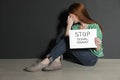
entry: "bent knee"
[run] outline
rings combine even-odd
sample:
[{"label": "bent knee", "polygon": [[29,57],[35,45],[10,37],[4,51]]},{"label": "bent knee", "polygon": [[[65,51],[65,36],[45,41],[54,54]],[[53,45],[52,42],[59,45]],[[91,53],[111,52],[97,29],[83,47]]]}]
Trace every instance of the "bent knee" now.
[{"label": "bent knee", "polygon": [[95,60],[86,60],[80,61],[80,59],[77,63],[84,66],[93,66],[97,63],[97,59],[93,59]]},{"label": "bent knee", "polygon": [[97,62],[97,60],[91,60],[93,61],[89,61],[85,63],[82,64],[85,66],[94,66]]}]

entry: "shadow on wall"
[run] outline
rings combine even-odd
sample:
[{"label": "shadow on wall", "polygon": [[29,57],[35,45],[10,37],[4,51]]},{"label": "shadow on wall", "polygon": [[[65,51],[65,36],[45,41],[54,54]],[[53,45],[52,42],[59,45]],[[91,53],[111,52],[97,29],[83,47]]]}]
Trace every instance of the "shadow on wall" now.
[{"label": "shadow on wall", "polygon": [[42,59],[45,58],[47,54],[48,54],[55,45],[58,41],[59,43],[59,40],[62,40],[60,39],[64,37],[65,30],[67,23],[66,23],[68,15],[68,13],[66,9],[64,10],[59,14],[58,19],[59,20],[57,26],[56,30],[57,28],[56,33],[56,38],[51,40],[46,50],[42,53],[41,54],[43,55],[40,55],[37,57]]}]

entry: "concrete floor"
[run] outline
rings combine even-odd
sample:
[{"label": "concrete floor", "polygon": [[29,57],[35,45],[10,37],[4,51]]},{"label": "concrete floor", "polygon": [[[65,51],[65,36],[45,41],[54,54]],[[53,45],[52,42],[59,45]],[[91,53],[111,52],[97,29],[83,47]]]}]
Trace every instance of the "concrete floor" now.
[{"label": "concrete floor", "polygon": [[40,71],[38,72],[27,72],[23,71],[23,68],[30,65],[36,61],[38,59],[0,59],[0,80],[120,80],[120,59],[99,59],[98,64],[97,62],[96,66],[90,67],[82,66],[72,62],[66,61],[64,59],[63,63],[63,67],[62,70],[47,72]]}]

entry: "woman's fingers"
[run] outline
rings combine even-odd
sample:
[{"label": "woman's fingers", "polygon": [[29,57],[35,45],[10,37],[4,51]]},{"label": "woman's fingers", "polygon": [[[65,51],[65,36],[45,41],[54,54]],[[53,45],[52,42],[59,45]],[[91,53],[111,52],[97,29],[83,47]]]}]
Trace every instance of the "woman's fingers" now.
[{"label": "woman's fingers", "polygon": [[101,40],[97,37],[95,39],[95,43],[97,44],[101,44]]},{"label": "woman's fingers", "polygon": [[68,16],[67,23],[70,27],[71,26],[73,25],[73,20],[71,16]]}]

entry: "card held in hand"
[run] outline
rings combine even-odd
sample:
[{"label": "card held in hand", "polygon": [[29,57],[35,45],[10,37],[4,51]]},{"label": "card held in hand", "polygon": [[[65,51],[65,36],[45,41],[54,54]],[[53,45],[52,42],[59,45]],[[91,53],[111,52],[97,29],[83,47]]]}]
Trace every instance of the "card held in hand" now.
[{"label": "card held in hand", "polygon": [[96,48],[97,47],[95,43],[95,39],[97,36],[97,30],[95,29],[82,29],[80,30],[69,30],[69,39],[70,49],[74,49],[85,48]]}]

